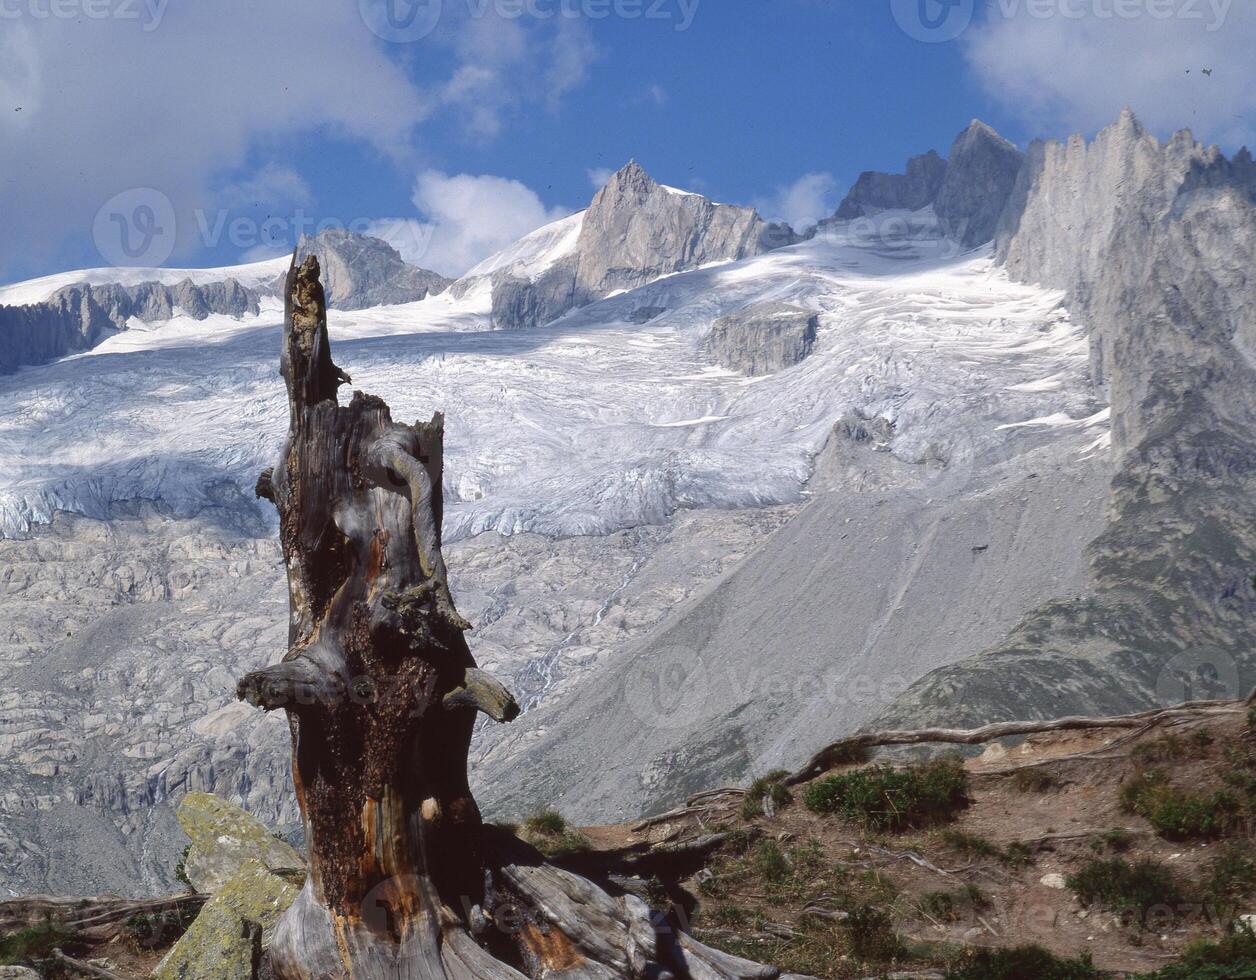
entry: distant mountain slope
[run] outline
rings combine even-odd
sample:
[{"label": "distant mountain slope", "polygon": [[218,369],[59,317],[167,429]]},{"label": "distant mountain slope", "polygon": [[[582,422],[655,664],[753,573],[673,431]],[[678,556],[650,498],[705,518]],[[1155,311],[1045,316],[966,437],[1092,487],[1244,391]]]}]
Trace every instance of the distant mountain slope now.
[{"label": "distant mountain slope", "polygon": [[884,726],[942,720],[948,723],[1131,709],[1187,697],[1236,696],[1256,685],[1256,530],[1249,516],[1256,478],[1256,222],[1249,154],[1230,162],[1183,131],[1162,145],[1128,112],[1093,140],[1035,144],[1003,222],[998,252],[1013,276],[1068,288],[1071,304],[1090,321],[1094,375],[1110,391],[1115,459],[1106,526],[1090,547],[1087,588],[1078,598],[1041,604],[1001,643],[923,678],[877,721]]}]

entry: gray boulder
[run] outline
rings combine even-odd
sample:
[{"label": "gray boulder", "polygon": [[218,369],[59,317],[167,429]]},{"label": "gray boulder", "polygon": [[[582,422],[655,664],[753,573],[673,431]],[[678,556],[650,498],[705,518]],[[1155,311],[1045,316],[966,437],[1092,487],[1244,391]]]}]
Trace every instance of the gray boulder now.
[{"label": "gray boulder", "polygon": [[863,171],[834,216],[839,220],[851,220],[883,210],[918,210],[932,203],[941,188],[947,169],[947,162],[933,150],[925,154],[911,158],[908,162],[904,174],[891,174],[874,171]]},{"label": "gray boulder", "polygon": [[184,873],[195,889],[203,893],[217,893],[251,861],[272,872],[304,876],[305,861],[292,846],[272,835],[262,823],[239,807],[213,794],[196,792],[185,795],[176,812],[178,821],[192,842],[184,861]]},{"label": "gray boulder", "polygon": [[[312,237],[303,236],[297,248],[298,262],[310,253],[318,256],[329,308],[343,310],[353,310],[415,302],[442,291],[450,284],[449,280],[433,272],[406,263],[394,247],[381,239],[353,233],[342,229],[329,229]],[[286,273],[273,287],[280,294]]]},{"label": "gray boulder", "polygon": [[724,367],[751,375],[770,374],[800,362],[811,352],[817,336],[818,318],[815,313],[798,307],[779,303],[762,303],[716,319],[703,344],[716,362]]},{"label": "gray boulder", "polygon": [[944,178],[933,202],[944,232],[970,249],[993,239],[1000,217],[1012,193],[1025,156],[1017,148],[984,123],[975,120],[958,136],[952,147]]}]

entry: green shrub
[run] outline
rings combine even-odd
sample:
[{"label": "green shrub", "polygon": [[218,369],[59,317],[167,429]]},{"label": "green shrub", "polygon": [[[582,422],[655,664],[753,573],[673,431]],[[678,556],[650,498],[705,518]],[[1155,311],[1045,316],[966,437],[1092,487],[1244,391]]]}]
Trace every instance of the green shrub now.
[{"label": "green shrub", "polygon": [[25,928],[0,936],[0,965],[16,965],[25,964],[50,957],[53,948],[68,946],[74,935],[59,925],[48,920],[42,924]]},{"label": "green shrub", "polygon": [[1188,946],[1179,962],[1146,976],[1143,980],[1236,980],[1240,978],[1256,977],[1256,938],[1249,929],[1243,928],[1228,935],[1219,943],[1203,940],[1196,941]]},{"label": "green shrub", "polygon": [[186,862],[192,846],[190,842],[183,850],[174,872],[176,879],[190,890],[195,891],[194,887],[190,881],[186,873]]},{"label": "green shrub", "polygon": [[769,882],[779,883],[785,880],[790,874],[790,864],[777,843],[769,840],[761,843],[756,850],[754,857],[754,863],[756,871]]},{"label": "green shrub", "polygon": [[1171,871],[1159,862],[1149,859],[1143,859],[1132,865],[1122,858],[1091,861],[1077,873],[1066,878],[1067,884],[1084,906],[1096,905],[1118,912],[1134,912],[1143,918],[1151,908],[1176,906],[1182,899]]},{"label": "green shrub", "polygon": [[1248,849],[1234,844],[1229,844],[1222,848],[1210,864],[1204,886],[1206,898],[1224,919],[1228,920],[1238,913],[1238,904],[1256,890],[1256,864],[1249,855]]},{"label": "green shrub", "polygon": [[860,961],[885,962],[894,960],[902,954],[902,947],[888,913],[873,906],[865,904],[851,910],[845,923],[853,956]]},{"label": "green shrub", "polygon": [[1095,836],[1090,843],[1090,848],[1097,853],[1106,849],[1114,853],[1123,853],[1133,846],[1134,835],[1121,828],[1116,828]]},{"label": "green shrub", "polygon": [[897,770],[889,766],[873,766],[819,780],[809,785],[804,794],[804,804],[816,813],[838,813],[844,818],[876,830],[898,831],[931,823],[951,820],[966,803],[966,774],[959,760],[947,758]]},{"label": "green shrub", "polygon": [[1107,975],[1096,970],[1089,954],[1070,960],[1062,960],[1040,946],[1022,946],[1008,949],[984,949],[971,952],[961,963],[946,972],[945,980],[1099,980]]},{"label": "green shrub", "polygon": [[954,829],[947,829],[940,832],[939,839],[943,845],[970,858],[988,858],[996,860],[1012,868],[1021,868],[1034,863],[1035,858],[1027,845],[1020,842],[1013,842],[1005,848],[1000,848],[985,838]]},{"label": "green shrub", "polygon": [[1145,818],[1161,836],[1174,840],[1183,840],[1218,837],[1230,832],[1240,820],[1242,808],[1237,798],[1229,790],[1217,790],[1210,794],[1196,793],[1173,788],[1164,772],[1150,771],[1135,775],[1121,788],[1120,799],[1123,809]]},{"label": "green shrub", "polygon": [[959,919],[962,910],[966,908],[972,912],[979,912],[989,906],[989,900],[979,886],[970,883],[957,892],[937,891],[926,892],[920,896],[920,908],[927,915],[942,922],[953,922]]},{"label": "green shrub", "polygon": [[1061,782],[1058,776],[1051,772],[1037,767],[1018,769],[1012,775],[1010,781],[1013,788],[1022,793],[1043,793],[1059,787]]},{"label": "green shrub", "polygon": [[778,808],[788,805],[793,799],[789,789],[779,781],[789,773],[776,772],[754,780],[748,788],[741,807],[741,815],[743,819],[750,820],[763,814],[763,804],[765,799],[770,799]]}]

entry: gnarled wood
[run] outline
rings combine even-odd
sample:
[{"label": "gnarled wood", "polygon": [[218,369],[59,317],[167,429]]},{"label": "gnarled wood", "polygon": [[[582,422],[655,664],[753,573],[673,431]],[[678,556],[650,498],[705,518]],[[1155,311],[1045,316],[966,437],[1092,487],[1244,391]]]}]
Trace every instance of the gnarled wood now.
[{"label": "gnarled wood", "polygon": [[290,425],[279,463],[259,476],[256,492],[277,507],[290,593],[289,650],[281,662],[242,678],[236,694],[261,709],[286,710],[293,740],[293,773],[309,848],[309,878],[272,936],[268,957],[273,974],[281,980],[484,978],[603,978],[659,976],[769,977],[777,971],[668,940],[643,901],[630,894],[614,897],[583,877],[545,864],[531,848],[486,832],[467,783],[468,748],[477,711],[510,722],[520,709],[503,684],[476,667],[463,635],[472,626],[456,612],[441,547],[443,416],[410,426],[394,421],[384,401],[355,391],[348,405],[339,405],[336,391],[350,377],[332,362],[318,262],[311,256],[288,271],[281,365],[289,396]]},{"label": "gnarled wood", "polygon": [[946,744],[965,745],[980,745],[1006,737],[1053,732],[1107,729],[1138,729],[1173,720],[1239,713],[1256,704],[1256,689],[1244,700],[1214,700],[1185,702],[1175,706],[1110,717],[1075,716],[1044,720],[999,722],[969,730],[951,729],[928,729],[860,733],[834,742],[819,751],[800,769],[782,780],[785,785],[796,785],[810,780],[851,758],[853,751],[896,745]]}]

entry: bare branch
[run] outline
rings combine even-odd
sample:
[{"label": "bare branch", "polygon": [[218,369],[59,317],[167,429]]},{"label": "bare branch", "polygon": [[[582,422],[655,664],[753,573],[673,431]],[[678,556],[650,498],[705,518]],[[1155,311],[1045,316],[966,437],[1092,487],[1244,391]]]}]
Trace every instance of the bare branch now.
[{"label": "bare branch", "polygon": [[513,695],[492,675],[478,668],[467,668],[464,678],[463,685],[446,694],[443,699],[443,704],[447,709],[470,708],[481,711],[497,722],[505,723],[513,720],[519,715],[519,707]]}]

